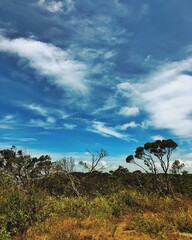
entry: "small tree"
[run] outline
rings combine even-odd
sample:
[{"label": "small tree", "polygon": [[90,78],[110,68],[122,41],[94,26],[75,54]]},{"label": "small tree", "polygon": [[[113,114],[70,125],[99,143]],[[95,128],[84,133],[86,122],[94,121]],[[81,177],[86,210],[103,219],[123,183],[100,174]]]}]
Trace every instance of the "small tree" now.
[{"label": "small tree", "polygon": [[91,173],[94,171],[102,170],[103,169],[107,167],[102,164],[101,165],[103,158],[104,158],[108,156],[108,155],[107,151],[106,151],[102,149],[98,150],[100,151],[90,152],[88,149],[88,152],[91,156],[92,157],[90,162],[88,161],[81,161],[78,163]]},{"label": "small tree", "polygon": [[[126,162],[135,164],[145,171],[146,173],[150,172],[156,175],[158,174],[157,162],[159,162],[162,170],[163,171],[165,176],[166,188],[169,193],[170,190],[168,176],[168,172],[170,165],[170,158],[172,153],[177,147],[178,146],[176,142],[175,143],[172,139],[168,139],[166,140],[158,140],[154,142],[151,142],[145,143],[143,147],[138,147],[135,151],[135,155],[136,156],[130,155],[126,158]],[[136,159],[141,160],[144,164],[144,166],[140,165],[142,164],[137,163]]]},{"label": "small tree", "polygon": [[52,172],[57,173],[70,173],[74,172],[75,164],[75,159],[71,157],[69,158],[65,158],[65,157],[57,161],[52,164]]},{"label": "small tree", "polygon": [[112,170],[108,172],[111,172],[109,173],[113,175],[120,176],[127,175],[129,172],[130,171],[126,168],[120,165],[119,166],[116,170],[112,171]]},{"label": "small tree", "polygon": [[175,174],[180,174],[182,169],[185,167],[185,164],[180,162],[179,158],[178,160],[175,160],[172,164],[170,171],[171,173],[177,175]]}]

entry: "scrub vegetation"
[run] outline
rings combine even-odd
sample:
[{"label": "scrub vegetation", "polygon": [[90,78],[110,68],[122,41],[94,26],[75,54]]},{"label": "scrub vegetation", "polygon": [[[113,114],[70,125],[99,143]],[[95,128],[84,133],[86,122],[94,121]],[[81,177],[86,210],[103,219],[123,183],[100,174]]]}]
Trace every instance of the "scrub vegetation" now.
[{"label": "scrub vegetation", "polygon": [[[80,172],[74,172],[75,162],[73,158],[65,158],[53,163],[50,156],[42,156],[36,159],[25,152],[14,147],[0,151],[0,240],[8,240],[12,239],[19,240],[66,240],[103,240],[107,239],[124,240],[149,240],[153,239],[166,240],[185,240],[192,239],[192,175],[183,170],[184,164],[177,160],[170,162],[172,152],[178,145],[170,139],[146,144],[142,147],[137,148],[135,156],[129,155],[125,161],[136,164],[144,170],[130,173],[127,168],[120,166],[116,170],[108,172],[101,172],[102,168],[100,164],[103,158],[107,156],[107,152],[103,150],[91,154],[92,164],[84,162],[79,163],[88,171]],[[156,165],[159,159],[165,171],[158,172]],[[142,161],[137,164],[137,160]]]}]

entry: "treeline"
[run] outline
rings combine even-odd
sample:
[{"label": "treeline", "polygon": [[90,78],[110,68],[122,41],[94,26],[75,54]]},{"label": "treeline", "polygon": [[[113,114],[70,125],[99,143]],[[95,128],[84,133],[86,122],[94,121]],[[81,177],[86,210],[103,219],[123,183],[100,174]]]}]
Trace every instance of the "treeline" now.
[{"label": "treeline", "polygon": [[[177,160],[170,164],[171,155],[173,150],[176,149],[177,145],[173,140],[170,139],[166,140],[158,140],[151,143],[147,143],[142,147],[138,147],[135,151],[135,155],[130,155],[126,158],[126,162],[136,164],[142,171],[138,170],[132,173],[127,168],[120,166],[116,170],[107,172],[102,172],[104,166],[101,164],[104,158],[108,156],[108,154],[104,149],[94,152],[89,152],[91,157],[90,161],[82,161],[78,163],[87,171],[83,172],[75,172],[75,159],[71,158],[64,158],[58,161],[54,162],[51,161],[51,157],[47,155],[43,155],[39,157],[33,157],[25,151],[19,150],[14,146],[9,149],[0,150],[0,176],[1,180],[6,178],[10,180],[15,186],[25,188],[33,185],[48,192],[48,193],[56,196],[64,194],[68,196],[81,196],[85,195],[94,196],[98,194],[106,194],[124,188],[128,189],[130,188],[149,193],[151,192],[164,195],[169,194],[182,194],[188,197],[192,197],[192,175],[185,170],[183,170],[184,164]],[[158,173],[158,160],[162,169],[161,173]]]}]

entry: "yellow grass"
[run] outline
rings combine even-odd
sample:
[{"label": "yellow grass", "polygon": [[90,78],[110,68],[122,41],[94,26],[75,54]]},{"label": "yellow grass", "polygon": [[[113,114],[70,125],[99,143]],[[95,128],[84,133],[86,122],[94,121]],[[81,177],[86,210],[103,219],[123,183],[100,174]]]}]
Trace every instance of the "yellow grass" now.
[{"label": "yellow grass", "polygon": [[[150,235],[141,233],[133,229],[129,229],[133,224],[132,215],[128,214],[119,219],[112,218],[105,220],[89,218],[86,220],[79,220],[75,218],[57,217],[50,219],[35,227],[30,228],[24,236],[15,238],[15,240],[22,240],[20,239],[30,240],[90,240],[149,240],[163,239],[168,240],[192,240],[192,235],[184,233],[181,234],[177,232],[175,234],[174,232],[164,238],[151,237]],[[159,219],[160,215],[154,214],[150,212],[145,212],[144,216],[154,220],[154,221]]]},{"label": "yellow grass", "polygon": [[[163,198],[144,195],[138,194],[140,195],[133,195],[135,198],[128,198],[127,208],[123,205],[121,206],[123,215],[113,215],[113,209],[118,210],[119,205],[124,202],[123,197],[119,203],[116,195],[110,198],[104,197],[97,197],[91,200],[84,198],[68,198],[54,199],[50,198],[50,200],[42,211],[47,211],[51,208],[54,214],[50,216],[47,220],[35,226],[29,228],[27,232],[22,236],[18,236],[13,239],[18,240],[108,240],[192,240],[192,201],[189,199],[185,199],[165,197]],[[110,207],[108,203],[112,204],[113,208]]]}]

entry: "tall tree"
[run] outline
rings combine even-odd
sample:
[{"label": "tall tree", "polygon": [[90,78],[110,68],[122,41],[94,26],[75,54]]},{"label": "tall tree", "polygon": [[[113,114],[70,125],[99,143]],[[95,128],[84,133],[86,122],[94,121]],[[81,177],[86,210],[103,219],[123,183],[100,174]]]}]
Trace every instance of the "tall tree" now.
[{"label": "tall tree", "polygon": [[[146,172],[150,172],[156,175],[158,174],[157,162],[161,164],[160,165],[165,177],[166,187],[167,191],[170,191],[169,181],[168,177],[168,173],[170,165],[170,160],[172,152],[177,148],[178,144],[171,139],[166,139],[168,140],[158,140],[154,142],[149,142],[145,143],[143,147],[138,147],[135,151],[135,155],[130,155],[126,158],[126,162],[129,163],[133,163],[140,167],[141,168]],[[137,162],[136,160],[141,160],[144,165]]]}]

